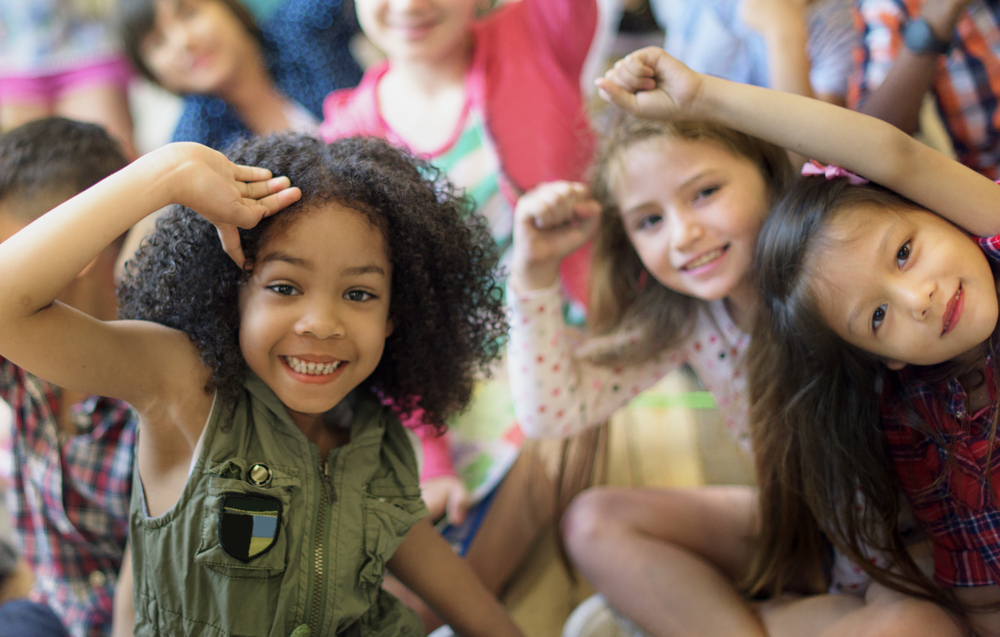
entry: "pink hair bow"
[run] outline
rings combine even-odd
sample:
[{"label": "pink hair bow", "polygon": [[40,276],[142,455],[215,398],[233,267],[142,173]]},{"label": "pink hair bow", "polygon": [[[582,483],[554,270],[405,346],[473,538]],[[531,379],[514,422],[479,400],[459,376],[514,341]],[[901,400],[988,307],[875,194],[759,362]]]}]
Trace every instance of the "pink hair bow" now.
[{"label": "pink hair bow", "polygon": [[847,179],[850,184],[855,185],[860,185],[868,183],[870,181],[836,165],[824,165],[814,160],[810,160],[810,162],[802,166],[801,173],[804,176],[825,176],[828,180],[843,177]]}]

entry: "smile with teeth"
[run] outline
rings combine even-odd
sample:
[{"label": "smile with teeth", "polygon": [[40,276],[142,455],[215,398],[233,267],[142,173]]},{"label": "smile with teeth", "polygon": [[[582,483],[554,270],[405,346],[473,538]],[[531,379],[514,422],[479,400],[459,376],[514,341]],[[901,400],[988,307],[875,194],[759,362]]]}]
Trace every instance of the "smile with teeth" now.
[{"label": "smile with teeth", "polygon": [[298,373],[316,376],[328,375],[333,373],[342,365],[344,361],[336,361],[329,363],[316,363],[310,362],[291,356],[282,356],[283,359],[291,369]]},{"label": "smile with teeth", "polygon": [[713,261],[721,256],[729,248],[728,244],[715,249],[714,249],[687,263],[680,268],[685,271],[696,269]]}]

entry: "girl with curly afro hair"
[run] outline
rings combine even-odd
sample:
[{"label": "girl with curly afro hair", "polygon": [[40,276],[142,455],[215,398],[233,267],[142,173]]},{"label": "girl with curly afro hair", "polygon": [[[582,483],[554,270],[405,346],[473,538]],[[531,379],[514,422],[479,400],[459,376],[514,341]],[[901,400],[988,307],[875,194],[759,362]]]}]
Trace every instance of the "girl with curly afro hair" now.
[{"label": "girl with curly afro hair", "polygon": [[[48,214],[0,246],[0,265],[7,274],[0,283],[0,355],[61,386],[130,401],[141,417],[131,527],[137,635],[188,634],[208,623],[227,634],[317,636],[357,629],[360,634],[423,632],[417,616],[379,586],[387,567],[461,633],[519,635],[499,604],[423,518],[417,463],[410,439],[395,414],[421,409],[439,423],[469,402],[474,377],[495,358],[506,328],[489,234],[483,224],[464,218],[465,203],[432,168],[378,140],[346,139],[328,146],[306,136],[284,135],[244,142],[225,156],[197,144],[173,144],[149,154]],[[58,294],[102,248],[143,217],[170,203],[180,204],[167,213],[127,267],[120,291],[122,321],[96,321],[57,302]]]}]

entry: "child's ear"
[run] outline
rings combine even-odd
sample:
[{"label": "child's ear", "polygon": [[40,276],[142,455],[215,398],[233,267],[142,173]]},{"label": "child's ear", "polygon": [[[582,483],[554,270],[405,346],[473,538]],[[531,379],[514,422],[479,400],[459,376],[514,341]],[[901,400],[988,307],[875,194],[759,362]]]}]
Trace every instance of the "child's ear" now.
[{"label": "child's ear", "polygon": [[898,360],[893,359],[883,358],[882,363],[889,369],[894,371],[898,371],[902,369],[906,366],[906,363]]},{"label": "child's ear", "polygon": [[388,338],[392,333],[394,329],[394,322],[392,316],[387,319],[386,325],[385,338]]}]

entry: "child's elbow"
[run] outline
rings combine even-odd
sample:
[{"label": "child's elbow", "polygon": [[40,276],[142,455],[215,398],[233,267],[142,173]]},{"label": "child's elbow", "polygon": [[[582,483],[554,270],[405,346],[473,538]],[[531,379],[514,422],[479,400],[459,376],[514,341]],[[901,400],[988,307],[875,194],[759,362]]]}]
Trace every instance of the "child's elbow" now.
[{"label": "child's elbow", "polygon": [[922,156],[930,149],[908,134],[892,125],[886,124],[879,133],[879,137],[872,146],[881,149],[881,162],[884,169],[885,178],[877,181],[882,185],[898,191],[896,184],[912,179],[916,169],[922,165]]}]

